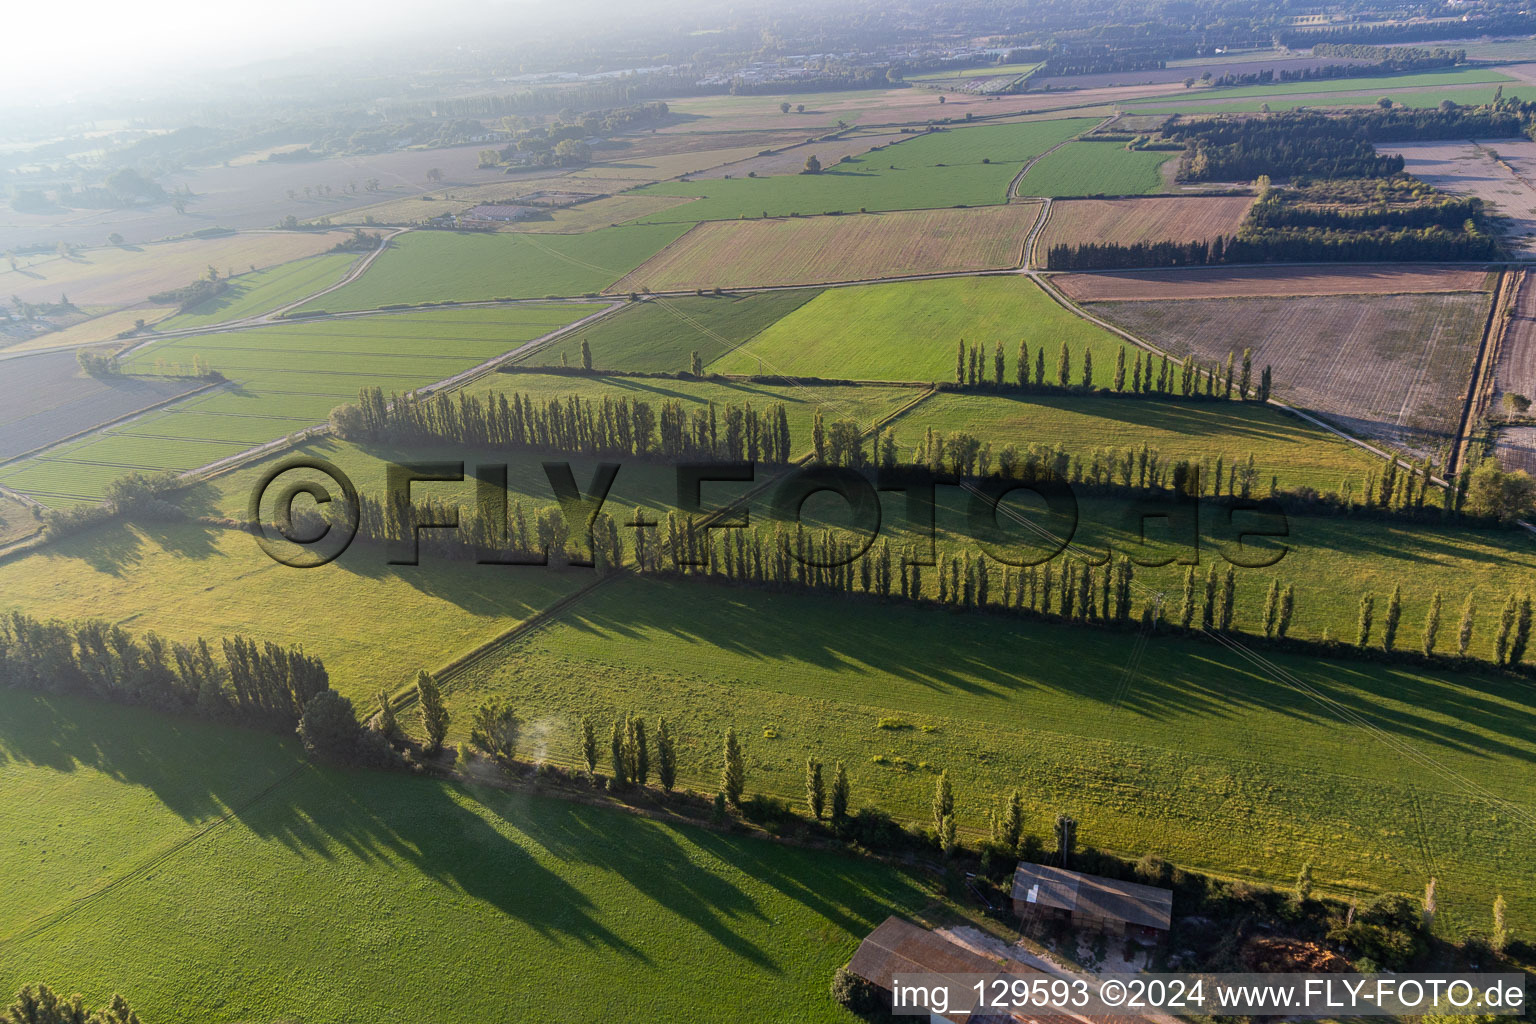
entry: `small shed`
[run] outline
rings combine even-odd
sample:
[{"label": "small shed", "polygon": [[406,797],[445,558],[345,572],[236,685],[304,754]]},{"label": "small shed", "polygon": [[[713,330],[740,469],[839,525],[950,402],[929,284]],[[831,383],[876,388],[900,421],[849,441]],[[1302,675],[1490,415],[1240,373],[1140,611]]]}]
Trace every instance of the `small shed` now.
[{"label": "small shed", "polygon": [[[861,943],[848,966],[850,972],[890,994],[896,975],[926,974],[931,975],[997,975],[1008,974],[1031,975],[1040,973],[1015,962],[991,959],[933,932],[895,916],[890,916]],[[964,1021],[973,1024],[1007,1023],[1017,1019],[1009,1014],[966,1014],[963,1007],[947,1015],[932,1014],[929,1019],[934,1024]]]},{"label": "small shed", "polygon": [[1134,937],[1157,938],[1168,931],[1171,922],[1172,890],[1138,883],[1120,881],[1030,862],[1020,862],[1015,873],[1012,894],[1015,912],[1022,917],[1044,912],[1068,920],[1077,927],[1107,931]]}]

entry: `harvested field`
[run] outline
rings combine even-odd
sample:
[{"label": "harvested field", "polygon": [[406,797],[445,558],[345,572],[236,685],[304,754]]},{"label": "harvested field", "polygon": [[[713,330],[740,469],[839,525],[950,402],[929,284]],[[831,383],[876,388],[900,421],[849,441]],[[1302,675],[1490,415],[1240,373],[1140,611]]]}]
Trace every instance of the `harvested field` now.
[{"label": "harvested field", "polygon": [[855,135],[845,135],[834,139],[802,143],[765,156],[760,155],[715,167],[693,177],[700,179],[796,174],[802,172],[808,155],[815,155],[823,166],[831,166],[847,156],[854,157],[916,136],[895,131]]},{"label": "harvested field", "polygon": [[1495,393],[1493,397],[1493,410],[1501,411],[1502,395],[1510,392],[1536,400],[1536,276],[1527,271],[1523,275],[1514,307],[1506,324],[1500,344],[1495,372]]},{"label": "harvested field", "polygon": [[[188,214],[178,214],[170,203],[126,209],[52,211],[28,214],[0,208],[0,249],[41,244],[52,248],[59,240],[86,246],[98,245],[114,230],[135,245],[181,235],[191,230],[217,225],[244,231],[264,231],[291,214],[302,222],[328,216],[337,221],[350,210],[373,206],[393,196],[412,196],[427,190],[507,180],[502,168],[478,168],[478,146],[397,150],[383,153],[349,155],[317,160],[281,161],[180,169],[160,177],[160,184],[171,192],[185,185],[193,195]],[[432,182],[428,176],[431,169],[442,171],[442,182]],[[377,179],[379,191],[367,191],[368,179]]]},{"label": "harvested field", "polygon": [[284,232],[270,231],[125,247],[108,247],[79,251],[69,257],[59,257],[0,272],[0,294],[19,296],[24,302],[58,302],[62,291],[77,306],[123,307],[145,302],[150,294],[184,286],[205,276],[211,265],[222,275],[228,271],[247,272],[252,265],[262,268],[325,252],[346,236],[340,232]]},{"label": "harvested field", "polygon": [[604,228],[661,213],[673,207],[689,202],[688,198],[628,193],[596,199],[553,210],[548,213],[509,225],[506,230],[534,233],[580,233]]},{"label": "harvested field", "polygon": [[1052,277],[1052,282],[1071,299],[1082,302],[1229,298],[1263,296],[1310,296],[1425,293],[1478,291],[1487,288],[1488,273],[1479,269],[1422,265],[1352,265],[1346,267],[1306,266],[1274,266],[1243,268],[1200,268],[1060,274]]},{"label": "harvested field", "polygon": [[134,329],[140,318],[148,325],[158,322],[175,310],[159,307],[138,307],[104,314],[61,329],[38,334],[26,339],[8,344],[0,340],[0,355],[9,356],[15,353],[91,345],[110,342],[116,345],[125,344],[117,340],[117,335],[122,331]]},{"label": "harvested field", "polygon": [[657,291],[816,284],[932,274],[1004,269],[1018,266],[1022,258],[1022,245],[1039,212],[1039,205],[1016,203],[989,207],[879,213],[860,215],[703,222],[611,287],[616,294],[648,288]]},{"label": "harvested field", "polygon": [[86,376],[79,367],[73,350],[32,355],[5,361],[0,376],[0,459],[8,459],[191,390],[202,383],[194,380],[134,377],[105,380]]},{"label": "harvested field", "polygon": [[1512,248],[1525,255],[1536,252],[1536,143],[1528,140],[1498,139],[1479,142],[1429,142],[1392,144],[1380,148],[1403,154],[1406,171],[1447,192],[1479,197],[1491,206],[1495,214],[1507,219],[1506,236]]},{"label": "harvested field", "polygon": [[1141,242],[1196,242],[1234,234],[1253,201],[1252,197],[1240,196],[1193,197],[1152,197],[1137,199],[1066,200],[1052,204],[1049,220],[1036,243],[1041,255],[1052,246],[1062,244],[1077,246],[1086,243],[1129,245]]},{"label": "harvested field", "polygon": [[1521,470],[1536,476],[1536,427],[1526,426],[1501,428],[1497,433],[1495,452],[1499,462],[1506,471]]},{"label": "harvested field", "polygon": [[1327,416],[1350,432],[1427,452],[1438,452],[1457,428],[1491,299],[1486,293],[1315,297],[1303,302],[1277,298],[1237,298],[1186,301],[1099,303],[1089,309],[1179,356],[1190,354],[1205,362],[1225,361],[1229,353],[1252,347],[1254,367],[1273,366],[1276,397]]}]

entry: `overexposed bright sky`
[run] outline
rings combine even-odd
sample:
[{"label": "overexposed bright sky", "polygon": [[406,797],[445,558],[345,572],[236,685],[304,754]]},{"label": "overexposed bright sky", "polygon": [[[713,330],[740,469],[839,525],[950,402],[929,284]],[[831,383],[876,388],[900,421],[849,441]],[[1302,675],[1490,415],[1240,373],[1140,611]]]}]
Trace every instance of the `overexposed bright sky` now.
[{"label": "overexposed bright sky", "polygon": [[388,38],[419,39],[425,30],[445,36],[484,19],[536,17],[558,6],[529,0],[436,0],[410,3],[405,0],[218,0],[146,0],[136,3],[119,0],[12,0],[4,12],[5,55],[0,61],[0,87],[5,105],[34,105],[118,81],[138,83],[176,77],[189,71],[233,66],[270,57],[352,44],[373,45]]}]

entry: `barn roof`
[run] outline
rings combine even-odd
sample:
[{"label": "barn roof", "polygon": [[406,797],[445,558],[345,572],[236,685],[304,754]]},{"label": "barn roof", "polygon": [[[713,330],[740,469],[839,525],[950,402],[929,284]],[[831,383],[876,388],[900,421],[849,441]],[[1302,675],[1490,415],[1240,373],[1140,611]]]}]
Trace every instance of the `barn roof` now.
[{"label": "barn roof", "polygon": [[894,975],[918,973],[941,974],[996,974],[1003,970],[1000,962],[984,957],[929,930],[892,915],[862,942],[849,965],[851,972],[880,987],[890,989]]},{"label": "barn roof", "polygon": [[1171,926],[1172,890],[1137,883],[1113,880],[1059,868],[1021,861],[1015,873],[1012,894],[1016,901],[1166,930]]}]

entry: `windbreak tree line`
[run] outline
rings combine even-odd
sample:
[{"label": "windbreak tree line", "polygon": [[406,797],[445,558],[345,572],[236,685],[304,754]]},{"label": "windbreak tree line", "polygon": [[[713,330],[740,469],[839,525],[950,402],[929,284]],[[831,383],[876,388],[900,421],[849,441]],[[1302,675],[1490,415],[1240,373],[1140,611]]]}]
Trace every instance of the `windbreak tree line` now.
[{"label": "windbreak tree line", "polygon": [[203,638],[191,643],[170,642],[152,632],[137,637],[119,626],[95,619],[74,622],[42,621],[15,610],[0,621],[0,684],[42,692],[73,693],[265,727],[294,728],[309,701],[330,686],[324,663],[298,649],[236,636],[212,643]]},{"label": "windbreak tree line", "polygon": [[474,395],[462,392],[425,398],[395,395],[386,400],[380,387],[362,389],[357,403],[340,406],[331,413],[330,422],[339,435],[347,440],[405,442],[454,442],[471,446],[537,450],[590,455],[655,456],[663,458],[710,458],[785,463],[792,459],[793,441],[784,404],[754,410],[751,404],[719,406],[712,401],[689,411],[680,400],[667,400],[658,408],[647,401],[605,397],[599,402],[576,395],[541,400],[521,392]]}]

